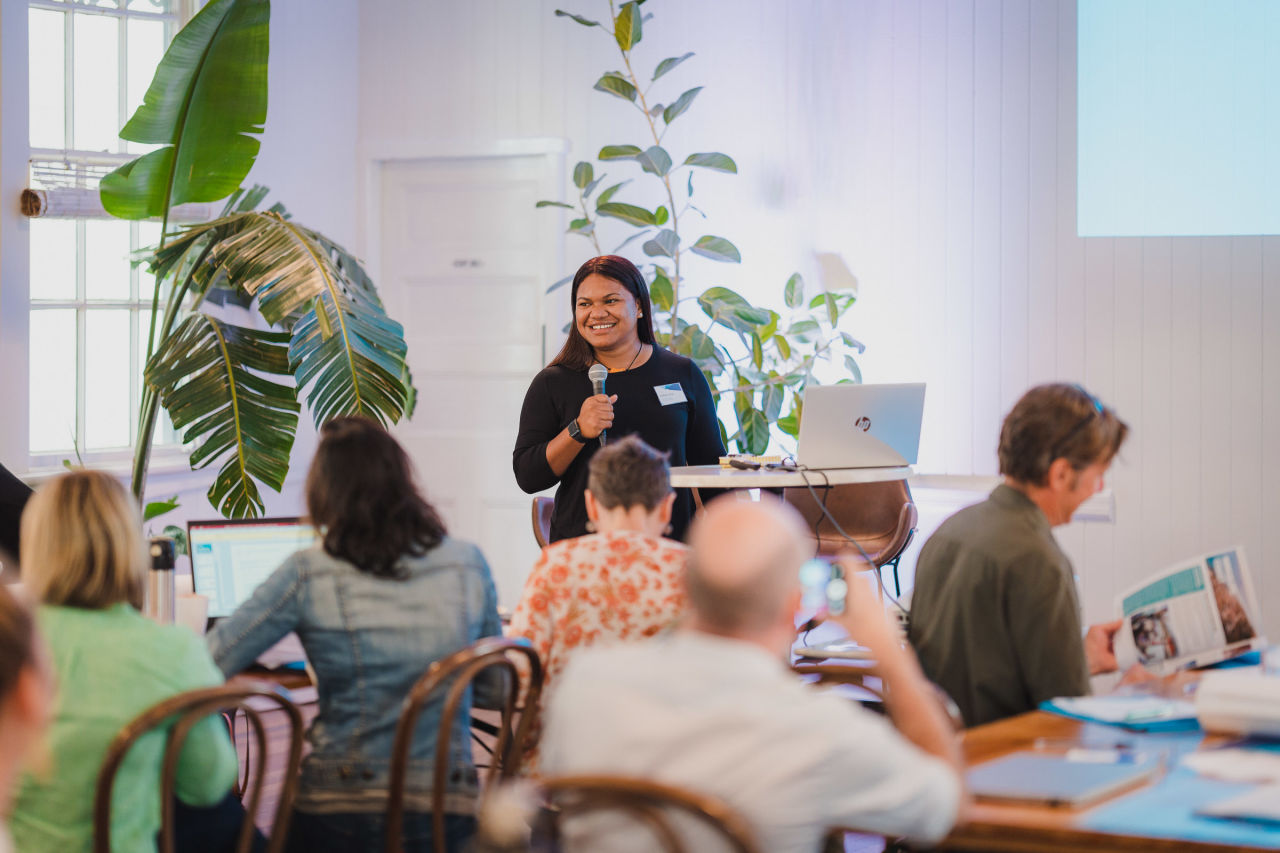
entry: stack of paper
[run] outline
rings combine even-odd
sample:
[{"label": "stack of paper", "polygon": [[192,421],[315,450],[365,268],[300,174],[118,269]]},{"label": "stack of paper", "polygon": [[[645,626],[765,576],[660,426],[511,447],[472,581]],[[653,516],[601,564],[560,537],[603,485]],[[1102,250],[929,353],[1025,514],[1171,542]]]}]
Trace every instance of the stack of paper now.
[{"label": "stack of paper", "polygon": [[1187,701],[1151,696],[1085,696],[1081,697],[1059,697],[1043,704],[1042,709],[1073,718],[1147,731],[1161,730],[1165,731],[1193,729],[1197,727],[1195,706]]}]

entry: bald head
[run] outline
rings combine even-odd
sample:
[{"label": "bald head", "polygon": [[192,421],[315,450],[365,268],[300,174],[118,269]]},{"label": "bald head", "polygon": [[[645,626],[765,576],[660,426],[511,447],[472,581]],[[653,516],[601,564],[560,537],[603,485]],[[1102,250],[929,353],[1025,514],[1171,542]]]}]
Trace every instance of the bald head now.
[{"label": "bald head", "polygon": [[765,494],[758,502],[741,501],[729,495],[712,502],[693,524],[690,534],[691,557],[686,578],[689,603],[699,621],[709,629],[727,635],[746,636],[770,629],[783,619],[791,619],[792,594],[798,587],[799,566],[814,553],[811,534],[794,508]]}]

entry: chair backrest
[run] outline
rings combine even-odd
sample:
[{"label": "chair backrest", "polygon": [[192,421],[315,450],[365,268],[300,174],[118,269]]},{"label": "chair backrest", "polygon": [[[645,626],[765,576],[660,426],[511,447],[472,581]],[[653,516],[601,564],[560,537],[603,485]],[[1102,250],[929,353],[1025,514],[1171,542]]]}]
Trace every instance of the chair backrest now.
[{"label": "chair backrest", "polygon": [[[495,637],[482,639],[470,646],[433,663],[413,687],[403,703],[392,749],[386,829],[386,850],[390,853],[400,853],[404,816],[404,802],[410,752],[421,710],[435,693],[447,687],[440,726],[437,731],[432,780],[432,824],[434,850],[445,852],[444,802],[449,771],[450,743],[452,728],[467,689],[480,672],[496,666],[506,673],[500,724],[490,772],[507,779],[518,772],[526,742],[534,725],[542,687],[543,671],[539,657],[527,641]],[[527,685],[521,685],[521,674],[511,658],[517,655],[526,658]],[[524,694],[526,710],[520,712],[518,724],[513,727],[517,697]]]},{"label": "chair backrest", "polygon": [[592,811],[603,810],[625,813],[649,828],[660,842],[659,849],[675,853],[686,853],[690,848],[670,820],[674,812],[693,816],[715,830],[735,853],[757,853],[761,850],[748,823],[736,810],[717,798],[670,785],[642,779],[605,775],[554,776],[541,782],[551,808],[548,813],[558,822]]},{"label": "chair backrest", "polygon": [[823,505],[843,530],[858,542],[877,567],[891,562],[903,552],[913,536],[918,520],[918,514],[906,480],[829,486],[815,486],[816,500],[808,488],[795,487],[784,489],[784,499],[798,510],[815,532],[818,555],[833,556],[848,548],[848,543],[823,510]]},{"label": "chair backrest", "polygon": [[302,754],[303,724],[301,713],[290,700],[266,687],[224,685],[185,692],[162,701],[141,713],[123,728],[109,744],[98,776],[94,804],[94,853],[110,853],[111,804],[116,774],[133,745],[145,734],[160,727],[170,727],[161,766],[161,827],[159,853],[174,853],[174,789],[180,755],[191,729],[202,720],[224,711],[243,712],[261,758],[251,779],[246,776],[246,788],[242,795],[246,812],[237,843],[237,852],[244,853],[249,850],[254,830],[254,818],[262,796],[266,771],[267,731],[262,718],[263,710],[284,710],[290,729],[290,748],[268,848],[269,853],[278,853],[284,848]]},{"label": "chair backrest", "polygon": [[535,539],[540,548],[545,548],[549,543],[551,520],[554,503],[552,498],[544,497],[533,497],[532,502],[532,527]]}]

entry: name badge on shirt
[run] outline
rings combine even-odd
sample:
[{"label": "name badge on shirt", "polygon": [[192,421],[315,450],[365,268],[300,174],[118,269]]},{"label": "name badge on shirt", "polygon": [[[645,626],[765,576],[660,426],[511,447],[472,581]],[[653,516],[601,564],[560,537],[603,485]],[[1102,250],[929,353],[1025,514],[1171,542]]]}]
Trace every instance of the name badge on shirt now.
[{"label": "name badge on shirt", "polygon": [[679,382],[655,386],[653,386],[661,406],[666,406],[686,402],[687,398]]}]

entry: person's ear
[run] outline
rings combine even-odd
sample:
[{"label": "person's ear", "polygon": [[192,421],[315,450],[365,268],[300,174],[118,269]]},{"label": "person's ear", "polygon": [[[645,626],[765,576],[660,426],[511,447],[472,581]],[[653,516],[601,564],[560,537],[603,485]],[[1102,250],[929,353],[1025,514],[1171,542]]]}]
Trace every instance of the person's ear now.
[{"label": "person's ear", "polygon": [[658,507],[659,517],[660,521],[665,525],[670,523],[673,513],[673,507],[676,496],[674,492],[670,492],[663,498]]},{"label": "person's ear", "polygon": [[585,488],[584,493],[585,506],[589,521],[596,522],[599,520],[599,506],[591,491]]},{"label": "person's ear", "polygon": [[1067,458],[1060,457],[1053,460],[1048,472],[1046,485],[1053,491],[1069,491],[1072,487],[1073,476],[1075,472]]}]

